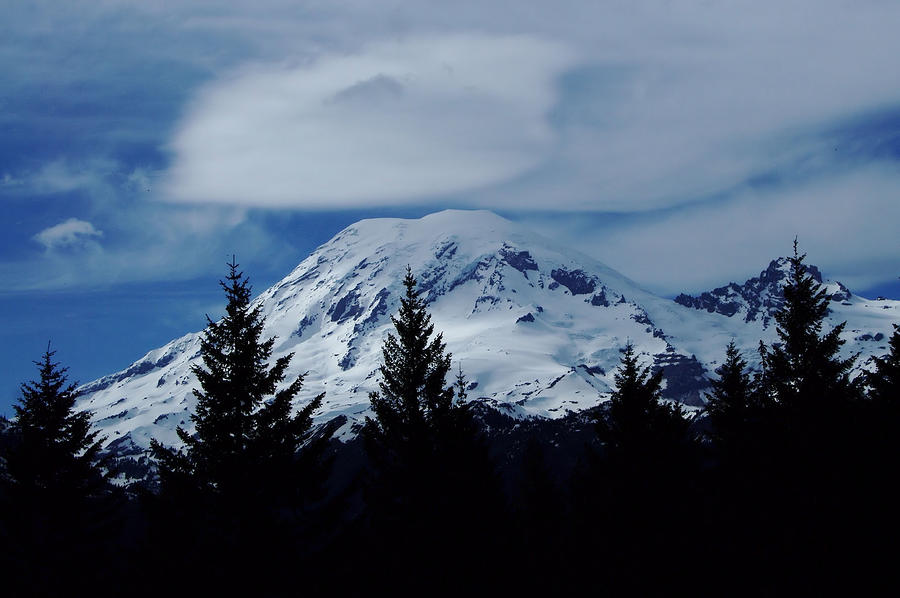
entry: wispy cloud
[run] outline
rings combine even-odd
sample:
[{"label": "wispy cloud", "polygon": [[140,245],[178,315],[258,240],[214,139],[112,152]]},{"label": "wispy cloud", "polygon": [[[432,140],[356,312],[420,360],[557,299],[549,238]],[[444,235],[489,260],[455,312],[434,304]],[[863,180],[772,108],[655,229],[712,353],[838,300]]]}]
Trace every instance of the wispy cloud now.
[{"label": "wispy cloud", "polygon": [[0,180],[0,187],[11,188],[22,186],[23,182],[20,178],[13,177],[10,173],[5,173]]},{"label": "wispy cloud", "polygon": [[49,250],[82,246],[91,240],[102,236],[103,232],[97,229],[89,222],[75,218],[71,218],[60,223],[42,230],[34,236],[35,240]]},{"label": "wispy cloud", "polygon": [[599,217],[572,216],[554,220],[537,218],[526,220],[535,228],[549,235],[571,239],[573,244],[657,292],[673,294],[683,291],[694,292],[719,286],[731,280],[742,281],[763,269],[772,258],[790,254],[792,241],[797,235],[802,250],[808,253],[810,262],[821,266],[826,274],[858,290],[895,277],[900,270],[900,240],[895,229],[900,217],[900,178],[895,167],[881,165],[816,179],[787,188],[745,189],[729,201],[712,201],[685,208],[609,220]]},{"label": "wispy cloud", "polygon": [[12,173],[5,173],[0,182],[1,197],[27,197],[42,196],[80,192],[97,197],[108,195],[116,188],[122,186],[124,176],[121,163],[106,157],[91,156],[87,157],[62,157],[43,162],[36,167]]},{"label": "wispy cloud", "polygon": [[105,185],[108,178],[114,173],[117,166],[115,162],[107,159],[94,158],[87,161],[74,163],[66,159],[58,159],[46,164],[38,171],[29,176],[26,180],[28,187],[36,193],[59,193],[82,189],[90,190]]}]

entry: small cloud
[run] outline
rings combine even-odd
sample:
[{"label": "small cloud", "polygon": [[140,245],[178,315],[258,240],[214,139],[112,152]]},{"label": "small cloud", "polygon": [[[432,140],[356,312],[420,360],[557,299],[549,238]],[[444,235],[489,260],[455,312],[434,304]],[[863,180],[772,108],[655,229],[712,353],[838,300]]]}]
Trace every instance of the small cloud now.
[{"label": "small cloud", "polygon": [[126,176],[126,188],[139,192],[150,192],[152,189],[150,175],[144,168],[136,168]]},{"label": "small cloud", "polygon": [[95,158],[86,162],[74,163],[63,159],[54,161],[44,165],[41,170],[32,175],[29,182],[35,191],[42,193],[58,193],[67,192],[79,189],[95,189],[105,185],[105,179],[115,172],[117,165],[109,160]]},{"label": "small cloud", "polygon": [[5,173],[0,181],[0,187],[15,187],[20,186],[24,183],[22,180],[14,177],[8,173]]},{"label": "small cloud", "polygon": [[75,218],[70,219],[41,231],[34,236],[35,240],[40,243],[48,250],[80,246],[86,243],[92,238],[102,236],[103,232],[98,230],[89,222]]}]

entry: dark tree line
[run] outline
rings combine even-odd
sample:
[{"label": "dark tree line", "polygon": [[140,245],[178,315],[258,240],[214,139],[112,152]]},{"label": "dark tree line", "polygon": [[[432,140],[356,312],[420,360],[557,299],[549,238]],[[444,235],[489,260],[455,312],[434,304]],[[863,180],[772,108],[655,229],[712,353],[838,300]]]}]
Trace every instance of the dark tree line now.
[{"label": "dark tree line", "polygon": [[824,290],[809,273],[795,244],[783,308],[776,315],[778,341],[770,347],[760,343],[761,370],[750,373],[743,357],[731,343],[709,394],[705,420],[709,428],[697,443],[704,449],[705,465],[699,478],[706,499],[702,533],[711,539],[706,567],[711,579],[732,590],[754,594],[829,594],[840,591],[859,592],[889,583],[881,546],[899,531],[893,502],[896,496],[889,470],[896,470],[898,459],[897,426],[900,422],[889,406],[897,401],[898,387],[888,364],[896,362],[900,331],[894,330],[891,355],[876,360],[876,371],[850,378],[857,356],[840,357],[842,324],[824,332],[829,303]]},{"label": "dark tree line", "polygon": [[[225,317],[208,325],[202,339],[193,433],[179,427],[182,450],[151,443],[159,478],[147,488],[126,493],[109,483],[112,464],[104,462],[87,413],[74,411],[77,390],[48,350],[38,365],[39,379],[24,384],[15,419],[2,435],[1,555],[14,595],[93,594],[114,582],[137,594],[290,596],[323,593],[342,595],[574,594],[643,595],[683,592],[723,595],[829,594],[838,590],[859,593],[888,584],[894,553],[879,550],[899,537],[895,476],[900,454],[900,327],[895,327],[889,354],[875,360],[873,372],[851,378],[856,358],[840,358],[842,325],[825,331],[828,300],[795,248],[783,309],[776,315],[778,343],[759,346],[761,368],[754,372],[732,342],[712,382],[705,412],[695,417],[661,398],[662,372],[653,373],[631,346],[624,346],[611,400],[570,423],[508,422],[468,398],[464,372],[451,375],[451,358],[408,269],[393,332],[384,341],[378,390],[370,394],[372,412],[355,441],[345,446],[329,441],[330,431],[312,426],[322,394],[295,413],[291,403],[302,394],[303,377],[285,380],[292,354],[271,361],[275,338],[263,339],[263,314],[251,302],[251,287],[233,259],[223,286],[227,301]],[[561,455],[553,437],[579,432],[587,442]],[[572,464],[563,476],[553,464],[562,459]]]}]

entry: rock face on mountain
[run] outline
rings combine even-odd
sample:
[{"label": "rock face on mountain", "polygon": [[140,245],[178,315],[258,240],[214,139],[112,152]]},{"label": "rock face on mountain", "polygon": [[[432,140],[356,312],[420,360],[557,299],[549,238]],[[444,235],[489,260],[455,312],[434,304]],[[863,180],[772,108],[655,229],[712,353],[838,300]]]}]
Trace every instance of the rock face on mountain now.
[{"label": "rock face on mountain", "polygon": [[[752,278],[741,284],[732,282],[725,286],[703,293],[696,297],[681,293],[675,298],[676,302],[687,307],[721,314],[730,317],[737,315],[747,322],[760,321],[767,328],[774,320],[774,314],[783,306],[784,300],[783,289],[788,279],[790,264],[788,258],[779,258],[770,262],[769,266],[756,277]],[[831,300],[838,302],[848,302],[851,297],[850,291],[840,282],[829,281],[825,283],[817,267],[810,265],[809,272],[817,282],[824,284]]]},{"label": "rock face on mountain", "polygon": [[[758,341],[775,339],[770,316],[777,307],[786,262],[777,260],[759,277],[694,297],[680,296],[675,302],[653,295],[604,265],[487,211],[444,211],[417,220],[367,219],[345,229],[300,263],[288,276],[255,298],[266,317],[265,335],[277,337],[273,358],[294,352],[287,379],[306,372],[306,382],[297,406],[324,390],[326,397],[317,421],[326,422],[342,415],[340,433],[348,437],[368,411],[368,392],[376,388],[383,337],[392,330],[390,316],[397,310],[406,266],[411,267],[450,352],[471,382],[469,397],[512,417],[557,418],[595,406],[608,397],[623,347],[630,341],[645,364],[665,370],[665,398],[701,406],[707,376],[723,358],[725,345],[734,338],[752,363]],[[119,453],[141,453],[153,437],[168,445],[178,445],[176,426],[190,429],[197,381],[190,368],[199,363],[199,333],[192,333],[151,352],[130,367],[85,385],[79,408],[93,411],[95,424]],[[900,301],[869,301],[852,295],[838,283],[829,283],[835,322],[847,320],[848,353],[879,354],[892,322],[900,320]]]}]

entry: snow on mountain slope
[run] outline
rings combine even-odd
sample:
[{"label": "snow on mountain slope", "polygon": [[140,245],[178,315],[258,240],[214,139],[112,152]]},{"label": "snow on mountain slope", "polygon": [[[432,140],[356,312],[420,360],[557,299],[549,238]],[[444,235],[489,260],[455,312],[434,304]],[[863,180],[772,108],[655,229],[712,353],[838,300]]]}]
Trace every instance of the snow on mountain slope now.
[{"label": "snow on mountain slope", "polygon": [[[347,434],[367,413],[369,391],[376,389],[383,337],[393,329],[389,318],[398,308],[405,268],[410,265],[428,302],[436,328],[471,383],[470,399],[482,400],[516,416],[556,417],[596,405],[609,394],[622,347],[631,341],[646,363],[665,368],[667,398],[699,406],[707,375],[723,357],[725,346],[733,337],[750,357],[760,339],[772,342],[775,329],[763,318],[731,317],[703,303],[689,305],[655,296],[605,265],[485,211],[444,211],[416,220],[390,219],[364,220],[345,229],[299,264],[288,276],[255,298],[266,317],[266,336],[277,336],[274,357],[294,352],[288,378],[306,372],[306,381],[297,405],[325,390],[325,402],[316,420],[323,422],[343,414],[347,419],[341,433]],[[94,423],[115,449],[144,450],[153,436],[168,445],[178,445],[176,426],[192,429],[190,417],[196,403],[191,390],[198,384],[190,368],[199,363],[199,334],[194,332],[153,351],[127,369],[87,384],[79,408],[94,411]],[[848,350],[877,355],[892,321],[900,321],[900,302],[872,302],[847,294],[847,301],[834,301],[834,318],[853,320],[846,333],[853,341]]]}]

